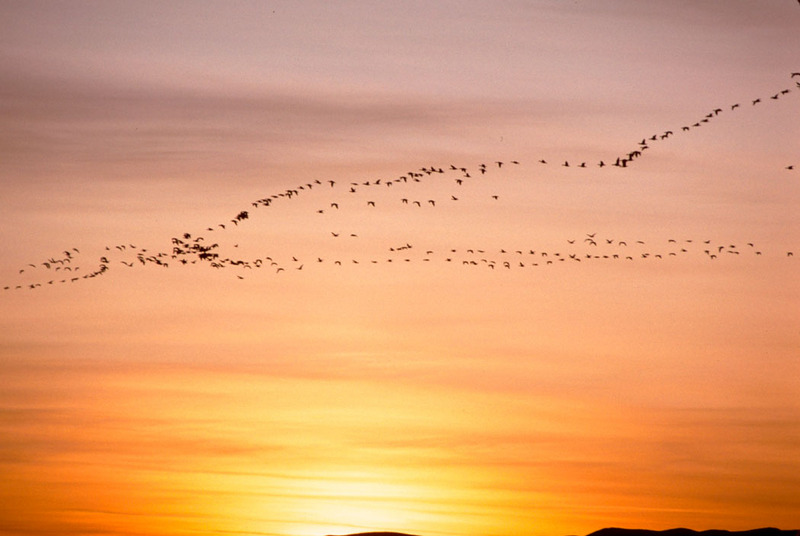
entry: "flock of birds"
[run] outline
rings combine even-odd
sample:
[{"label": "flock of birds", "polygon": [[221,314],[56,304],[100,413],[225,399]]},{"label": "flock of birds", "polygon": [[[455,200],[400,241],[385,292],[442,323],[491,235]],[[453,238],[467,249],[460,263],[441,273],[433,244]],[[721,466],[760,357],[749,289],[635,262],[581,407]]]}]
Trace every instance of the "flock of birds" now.
[{"label": "flock of birds", "polygon": [[[452,164],[445,166],[425,166],[391,179],[383,178],[345,183],[333,180],[315,180],[257,199],[230,219],[208,227],[201,233],[185,232],[171,238],[171,249],[152,250],[129,243],[106,246],[102,255],[88,267],[80,263],[81,251],[75,247],[20,268],[19,275],[29,281],[3,285],[2,290],[36,289],[56,284],[73,283],[106,275],[119,267],[153,266],[164,268],[193,264],[205,265],[217,269],[233,268],[237,278],[243,279],[254,270],[266,269],[279,273],[290,270],[299,271],[310,265],[428,263],[437,261],[471,267],[483,267],[493,270],[531,268],[571,262],[657,260],[694,254],[710,261],[724,257],[747,255],[758,257],[765,254],[756,243],[719,242],[708,238],[668,238],[652,244],[640,239],[602,236],[595,232],[565,239],[560,248],[533,246],[509,248],[454,248],[439,250],[418,247],[409,242],[385,245],[383,249],[365,257],[352,256],[333,258],[326,256],[266,255],[250,258],[226,252],[223,240],[212,239],[248,223],[252,213],[320,190],[326,191],[324,203],[314,202],[312,210],[318,215],[345,210],[357,203],[367,210],[379,208],[383,201],[410,208],[434,208],[444,203],[457,203],[460,199],[462,186],[511,167],[520,166],[520,162],[511,160],[481,163],[473,168]],[[654,144],[676,135],[671,129],[641,139],[636,148],[608,162],[601,160],[594,165],[600,168],[608,167],[627,168]],[[451,179],[454,186],[446,198],[414,197],[419,188],[408,188],[432,179]],[[715,108],[698,120],[682,127],[678,132],[684,132],[706,125],[724,111],[734,111],[741,106],[737,102],[726,109]],[[329,239],[357,239],[359,233],[330,229]],[[783,89],[763,100],[777,100],[790,93],[792,89]],[[565,161],[559,166],[587,168],[587,162],[572,163]],[[391,196],[371,196],[378,189],[391,189]],[[489,202],[499,201],[500,193],[489,194]],[[782,257],[793,258],[794,251],[782,252]],[[749,105],[756,106],[763,102],[757,97]],[[787,164],[785,170],[794,172],[795,164]],[[542,157],[536,165],[548,165],[548,161]],[[791,78],[800,77],[800,72],[793,72]],[[231,248],[238,252],[238,243]],[[800,82],[795,83],[800,93]]]},{"label": "flock of birds", "polygon": [[[639,143],[637,147],[628,152],[624,155],[616,158],[616,161],[611,165],[625,167],[639,157],[643,156],[644,152],[654,143],[663,140],[665,140],[675,135],[675,131],[671,130],[665,130],[665,131],[651,135],[642,139]],[[679,132],[685,132],[699,128],[709,123],[720,114],[727,110],[721,107],[717,107],[707,113],[702,117],[693,122],[686,123],[681,127]],[[768,101],[776,101],[792,92],[791,88],[786,88],[776,92],[768,97],[764,97],[764,102],[761,97],[750,100],[750,106],[756,106]],[[728,106],[728,111],[732,112],[740,108],[741,103],[735,103]],[[791,72],[791,78],[800,78],[800,72]],[[794,165],[790,164],[786,166],[786,170],[794,170]],[[796,90],[800,92],[800,82],[795,82]],[[598,164],[599,167],[603,167],[607,164],[601,160]],[[582,162],[579,167],[586,167],[586,163]],[[564,165],[568,166],[570,162],[565,162]]]}]

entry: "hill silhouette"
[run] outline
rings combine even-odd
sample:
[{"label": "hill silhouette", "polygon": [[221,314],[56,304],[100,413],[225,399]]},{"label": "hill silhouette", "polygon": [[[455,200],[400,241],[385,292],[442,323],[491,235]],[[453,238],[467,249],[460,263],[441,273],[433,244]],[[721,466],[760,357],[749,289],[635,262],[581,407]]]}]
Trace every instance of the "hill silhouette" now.
[{"label": "hill silhouette", "polygon": [[[346,535],[347,536],[416,536],[409,534],[397,532],[379,531],[377,532],[368,532],[358,533]],[[331,534],[327,536],[332,536]]]},{"label": "hill silhouette", "polygon": [[800,530],[783,530],[770,527],[743,531],[711,530],[699,531],[683,528],[668,529],[663,531],[639,529],[605,528],[589,534],[588,536],[796,536],[800,535]]},{"label": "hill silhouette", "polygon": [[[777,528],[769,527],[743,531],[714,530],[696,531],[691,529],[679,528],[663,530],[629,529],[613,528],[605,528],[591,533],[586,536],[800,536],[800,530],[782,530]],[[416,536],[410,534],[395,532],[364,532],[345,535],[342,536]]]}]

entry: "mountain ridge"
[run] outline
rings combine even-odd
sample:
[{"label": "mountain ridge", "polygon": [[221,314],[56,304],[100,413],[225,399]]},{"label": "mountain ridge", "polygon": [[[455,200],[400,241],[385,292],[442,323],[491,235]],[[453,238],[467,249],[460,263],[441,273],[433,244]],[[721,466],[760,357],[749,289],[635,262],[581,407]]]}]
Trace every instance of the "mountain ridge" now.
[{"label": "mountain ridge", "polygon": [[611,527],[598,530],[586,536],[798,536],[800,530],[784,530],[772,527],[768,527],[739,531],[732,531],[720,529],[712,529],[700,531],[686,528],[676,528],[663,530],[633,529]]},{"label": "mountain ridge", "polygon": [[[732,531],[720,529],[712,529],[699,531],[686,528],[677,528],[661,530],[637,529],[630,529],[614,527],[607,527],[591,533],[585,536],[800,536],[800,529],[790,530],[785,530],[772,527],[768,527],[739,531]],[[337,536],[419,536],[412,534],[388,531],[376,531],[356,533]]]}]

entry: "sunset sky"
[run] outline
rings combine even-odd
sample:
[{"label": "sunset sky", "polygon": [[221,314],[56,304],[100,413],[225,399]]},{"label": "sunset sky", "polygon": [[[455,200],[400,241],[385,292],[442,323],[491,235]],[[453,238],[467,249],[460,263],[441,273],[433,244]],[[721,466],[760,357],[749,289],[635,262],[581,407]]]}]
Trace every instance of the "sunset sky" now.
[{"label": "sunset sky", "polygon": [[800,6],[795,0],[357,1],[277,1],[2,1],[0,9],[0,533],[12,535],[245,535],[312,536],[386,530],[433,536],[581,536],[601,528],[800,529],[800,73]]}]

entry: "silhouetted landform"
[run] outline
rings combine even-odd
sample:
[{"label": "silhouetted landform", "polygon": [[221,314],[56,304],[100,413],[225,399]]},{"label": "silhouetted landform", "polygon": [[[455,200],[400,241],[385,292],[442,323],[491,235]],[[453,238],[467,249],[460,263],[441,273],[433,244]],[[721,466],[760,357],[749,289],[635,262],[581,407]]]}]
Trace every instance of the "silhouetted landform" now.
[{"label": "silhouetted landform", "polygon": [[[466,267],[482,267],[498,271],[553,266],[573,262],[667,262],[669,258],[695,255],[704,261],[751,256],[796,259],[792,245],[779,251],[766,251],[754,242],[730,237],[712,238],[708,236],[666,236],[654,241],[638,236],[608,236],[589,229],[582,235],[564,237],[560,246],[531,243],[504,246],[481,244],[465,248],[450,247],[437,249],[414,243],[412,237],[397,236],[369,253],[339,253],[332,258],[321,253],[304,255],[297,251],[284,252],[270,251],[250,259],[239,253],[238,242],[231,247],[220,239],[247,225],[256,212],[263,216],[276,204],[297,203],[299,198],[309,202],[298,207],[306,210],[310,225],[320,229],[320,237],[347,246],[358,242],[361,228],[343,228],[332,215],[366,209],[379,214],[386,208],[407,211],[406,218],[425,211],[438,211],[447,206],[467,210],[468,185],[479,182],[497,189],[480,195],[502,211],[505,200],[503,183],[495,178],[510,167],[525,169],[518,160],[489,161],[472,166],[453,164],[424,166],[397,176],[344,181],[317,179],[280,191],[274,191],[252,201],[232,217],[212,223],[203,230],[183,232],[170,238],[171,244],[153,248],[137,246],[129,242],[106,245],[103,254],[81,266],[82,256],[79,247],[69,247],[18,268],[18,274],[25,281],[7,282],[0,287],[3,291],[39,288],[97,278],[117,269],[149,266],[162,268],[192,264],[205,265],[215,269],[229,268],[241,280],[259,270],[276,274],[320,267],[441,262]],[[725,108],[715,108],[696,123],[643,138],[636,149],[608,163],[602,160],[591,166],[597,168],[625,168],[654,143],[710,122],[725,110],[731,112],[739,107],[737,103]],[[587,168],[587,161],[558,161],[549,164],[578,170]],[[765,102],[777,100],[793,90],[786,88],[764,98]],[[447,191],[424,189],[431,183],[451,186]],[[392,192],[377,201],[374,195],[378,190]],[[794,164],[787,164],[782,172],[796,173]],[[548,160],[540,158],[534,167],[548,166]],[[763,101],[759,98],[752,100],[751,107]],[[374,533],[387,536],[391,533]]]},{"label": "silhouetted landform", "polygon": [[[368,532],[358,533],[346,535],[347,536],[416,536],[414,535],[397,532],[383,532],[377,531],[379,532]],[[327,536],[333,536],[332,534]]]},{"label": "silhouetted landform", "polygon": [[741,531],[713,530],[697,531],[684,528],[678,528],[660,531],[639,529],[605,528],[592,533],[587,536],[796,536],[800,535],[800,530],[783,530],[776,528],[769,527],[751,530]]},{"label": "silhouetted landform", "polygon": [[[719,530],[715,529],[702,531],[697,531],[685,528],[678,528],[659,531],[657,530],[612,528],[605,528],[591,533],[586,536],[800,536],[800,530],[786,530],[770,527],[756,529],[743,531],[737,531]],[[416,536],[410,534],[395,532],[364,532],[339,536]]]}]

